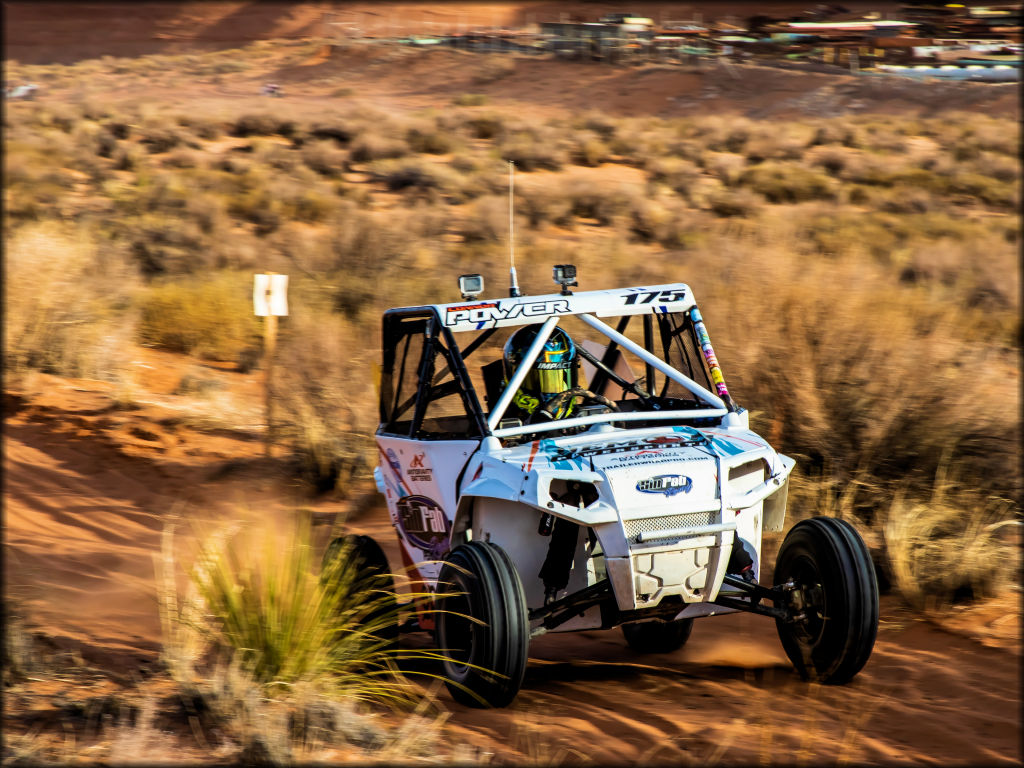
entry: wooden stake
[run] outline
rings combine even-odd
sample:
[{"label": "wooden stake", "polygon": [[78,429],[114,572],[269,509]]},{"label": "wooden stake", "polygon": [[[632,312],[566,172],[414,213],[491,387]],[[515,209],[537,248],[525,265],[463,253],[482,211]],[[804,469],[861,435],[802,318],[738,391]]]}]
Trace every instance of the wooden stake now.
[{"label": "wooden stake", "polygon": [[[273,404],[272,388],[273,380],[273,369],[276,345],[277,325],[277,316],[269,312],[265,318],[264,329],[265,375],[265,401],[267,428],[265,451],[268,458],[273,456],[272,444],[274,439]],[[270,296],[270,289],[268,285],[267,293],[268,305]]]}]

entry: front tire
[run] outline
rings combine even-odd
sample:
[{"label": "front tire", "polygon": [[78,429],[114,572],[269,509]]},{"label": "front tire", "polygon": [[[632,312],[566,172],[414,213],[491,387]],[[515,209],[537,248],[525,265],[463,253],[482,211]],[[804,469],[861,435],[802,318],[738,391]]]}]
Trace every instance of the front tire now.
[{"label": "front tire", "polygon": [[658,620],[627,624],[622,625],[622,632],[630,648],[639,653],[669,653],[679,649],[685,644],[691,633],[693,625],[693,618],[666,622]]},{"label": "front tire", "polygon": [[863,539],[849,523],[834,518],[816,517],[797,523],[787,535],[780,549],[773,576],[777,585],[792,581],[796,588],[790,608],[801,618],[795,621],[775,620],[784,650],[802,677],[830,684],[845,684],[860,671],[870,656],[876,638],[879,612],[877,584],[873,564]]},{"label": "front tire", "polygon": [[338,597],[345,602],[338,609],[350,609],[353,602],[365,604],[359,623],[387,649],[393,648],[397,642],[399,634],[397,601],[394,578],[390,571],[386,556],[380,546],[371,536],[348,534],[331,541],[323,557],[321,573],[321,579],[333,579],[338,589],[342,592]]},{"label": "front tire", "polygon": [[455,700],[470,707],[504,707],[510,704],[520,690],[526,669],[530,631],[525,595],[518,573],[506,552],[497,545],[480,541],[473,541],[455,548],[446,559],[439,575],[436,622],[436,633],[448,689]]}]

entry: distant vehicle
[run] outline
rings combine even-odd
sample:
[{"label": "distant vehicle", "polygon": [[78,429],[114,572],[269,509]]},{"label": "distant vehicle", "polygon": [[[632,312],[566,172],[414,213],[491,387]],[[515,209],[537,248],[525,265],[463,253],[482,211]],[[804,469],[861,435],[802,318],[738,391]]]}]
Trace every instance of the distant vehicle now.
[{"label": "distant vehicle", "polygon": [[5,89],[5,98],[12,100],[22,99],[23,100],[34,100],[36,94],[39,88],[37,84],[22,84],[24,85],[15,86]]},{"label": "distant vehicle", "polygon": [[[484,281],[478,274],[460,277],[463,301],[389,309],[384,315],[377,481],[397,533],[404,563],[434,596],[432,604],[407,606],[419,614],[404,628],[433,631],[444,658],[444,672],[452,697],[468,706],[507,706],[522,686],[530,640],[540,634],[621,627],[629,646],[639,652],[672,652],[687,642],[695,618],[745,611],[773,617],[785,652],[803,677],[843,684],[856,675],[871,655],[878,624],[878,592],[871,558],[858,532],[846,521],[824,517],[801,520],[786,535],[774,566],[774,586],[760,585],[762,532],[782,530],[793,462],[749,429],[747,412],[732,401],[691,287],[681,283],[571,293],[576,268],[562,264],[553,269],[560,293],[479,300]],[[380,573],[389,567],[377,543],[358,536],[357,553],[366,568]]]}]

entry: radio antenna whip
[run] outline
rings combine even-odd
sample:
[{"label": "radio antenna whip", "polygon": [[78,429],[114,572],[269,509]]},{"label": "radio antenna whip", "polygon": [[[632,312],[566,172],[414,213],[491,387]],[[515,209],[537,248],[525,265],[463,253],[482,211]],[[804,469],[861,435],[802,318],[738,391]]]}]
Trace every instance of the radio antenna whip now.
[{"label": "radio antenna whip", "polygon": [[517,275],[514,262],[514,161],[509,160],[510,179],[509,186],[509,229],[510,233],[509,237],[510,253],[510,281],[509,296],[518,298],[521,294],[517,280]]}]

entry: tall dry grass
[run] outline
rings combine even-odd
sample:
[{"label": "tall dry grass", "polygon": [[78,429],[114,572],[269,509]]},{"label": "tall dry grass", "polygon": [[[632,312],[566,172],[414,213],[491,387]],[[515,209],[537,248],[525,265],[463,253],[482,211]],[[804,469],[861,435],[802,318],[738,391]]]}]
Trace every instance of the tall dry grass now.
[{"label": "tall dry grass", "polygon": [[[316,759],[329,748],[347,748],[355,759],[419,758],[437,749],[429,741],[448,716],[434,705],[431,693],[411,683],[399,666],[410,659],[435,661],[436,652],[396,649],[388,633],[401,619],[391,577],[369,577],[360,571],[352,547],[343,546],[321,564],[308,516],[301,515],[280,526],[270,521],[238,522],[212,530],[196,529],[195,550],[185,590],[179,588],[174,526],[165,529],[161,555],[156,560],[164,635],[164,660],[186,699],[197,703],[215,719],[207,723],[225,731],[243,761],[288,765]],[[381,713],[403,713],[397,727],[381,723]]]},{"label": "tall dry grass", "polygon": [[65,376],[118,379],[124,375],[133,343],[136,312],[132,304],[140,287],[139,279],[118,248],[103,248],[91,228],[46,221],[23,226],[9,236],[4,261],[4,366],[10,374],[32,369]]}]

